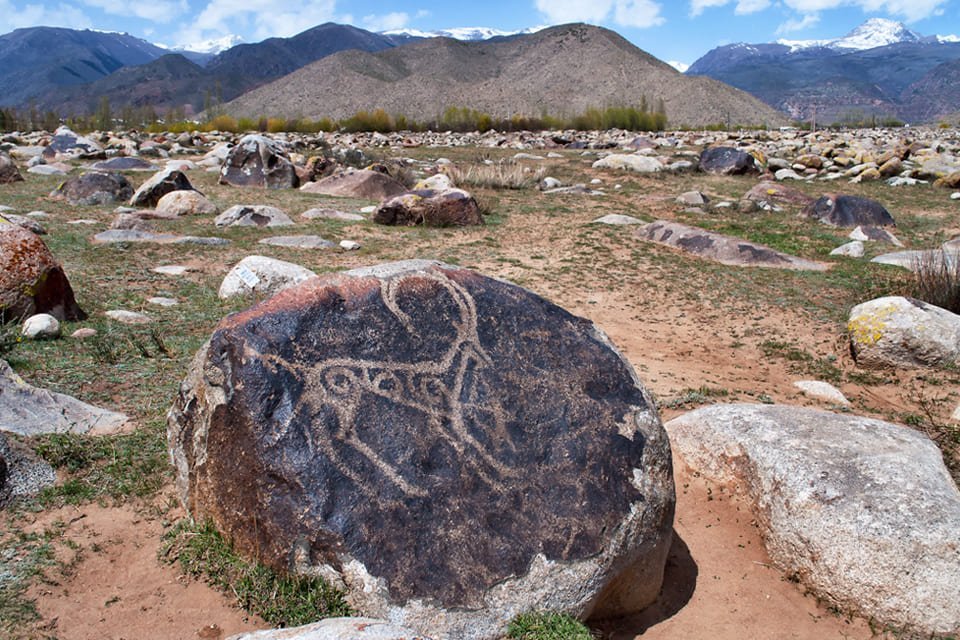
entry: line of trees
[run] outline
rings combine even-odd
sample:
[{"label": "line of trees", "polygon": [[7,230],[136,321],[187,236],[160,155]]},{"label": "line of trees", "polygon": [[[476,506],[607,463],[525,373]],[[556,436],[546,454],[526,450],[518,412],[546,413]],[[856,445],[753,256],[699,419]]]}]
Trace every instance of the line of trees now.
[{"label": "line of trees", "polygon": [[635,106],[590,107],[579,115],[562,117],[543,113],[538,116],[520,115],[499,118],[471,108],[455,106],[449,107],[440,116],[420,122],[402,115],[392,115],[381,109],[361,111],[344,120],[266,117],[238,119],[220,112],[218,95],[207,96],[209,119],[203,123],[187,120],[184,107],[170,109],[161,117],[151,106],[139,107],[124,106],[119,112],[112,109],[108,98],[104,96],[99,99],[96,109],[91,114],[62,117],[52,111],[41,113],[33,105],[26,110],[0,109],[0,131],[54,130],[62,123],[77,131],[141,129],[157,132],[202,130],[279,132],[284,131],[309,133],[339,131],[351,132],[442,131],[462,132],[495,130],[506,131],[558,129],[595,130],[616,128],[637,131],[657,131],[666,129],[667,119],[663,100],[658,100],[655,108],[651,109],[645,97]]}]

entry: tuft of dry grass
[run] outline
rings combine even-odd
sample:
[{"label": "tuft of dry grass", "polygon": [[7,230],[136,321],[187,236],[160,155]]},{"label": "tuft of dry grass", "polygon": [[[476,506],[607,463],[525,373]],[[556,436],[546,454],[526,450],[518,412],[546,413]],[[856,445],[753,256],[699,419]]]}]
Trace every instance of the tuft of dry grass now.
[{"label": "tuft of dry grass", "polygon": [[960,250],[949,251],[942,249],[938,251],[920,253],[914,261],[913,270],[915,277],[911,287],[910,295],[915,298],[955,313],[960,313]]},{"label": "tuft of dry grass", "polygon": [[545,175],[544,169],[533,170],[518,163],[509,161],[499,162],[500,163],[468,165],[465,169],[455,165],[448,165],[445,170],[453,182],[459,187],[465,187],[519,190],[531,188],[537,184]]}]

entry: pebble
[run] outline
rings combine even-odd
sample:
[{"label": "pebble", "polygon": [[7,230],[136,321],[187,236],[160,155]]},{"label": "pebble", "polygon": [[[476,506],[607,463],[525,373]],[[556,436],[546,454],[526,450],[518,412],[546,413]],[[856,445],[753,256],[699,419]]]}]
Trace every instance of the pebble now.
[{"label": "pebble", "polygon": [[376,211],[377,207],[376,205],[372,205],[364,207],[360,210],[362,212],[360,213],[368,214],[373,213]]},{"label": "pebble", "polygon": [[67,221],[67,224],[80,225],[91,225],[100,224],[100,222],[96,220],[86,219],[78,219],[74,220]]},{"label": "pebble", "polygon": [[106,316],[120,323],[133,325],[140,324],[145,324],[153,322],[153,318],[145,314],[126,310],[110,310],[105,312]]},{"label": "pebble", "polygon": [[83,327],[76,330],[71,334],[71,338],[80,339],[85,339],[93,337],[97,335],[97,331],[92,328]]},{"label": "pebble", "polygon": [[331,248],[335,246],[333,242],[326,240],[319,236],[313,235],[303,235],[299,236],[279,236],[260,239],[259,244],[284,247],[306,249],[324,249]]},{"label": "pebble", "polygon": [[361,244],[355,241],[349,240],[343,240],[338,244],[341,248],[348,251],[353,250],[358,250],[361,248]]},{"label": "pebble", "polygon": [[828,383],[820,381],[798,381],[793,384],[805,394],[814,398],[822,400],[832,404],[848,406],[850,403],[840,390]]},{"label": "pebble", "polygon": [[151,269],[152,272],[164,275],[179,276],[185,275],[190,270],[188,267],[177,265],[163,265]]},{"label": "pebble", "polygon": [[59,321],[51,315],[43,313],[34,315],[26,319],[21,330],[21,335],[26,338],[31,339],[51,339],[59,337],[61,331]]},{"label": "pebble", "polygon": [[631,216],[616,214],[609,214],[592,221],[594,223],[613,225],[629,225],[644,224],[643,221]]},{"label": "pebble", "polygon": [[179,301],[173,298],[156,296],[158,297],[151,297],[147,299],[148,303],[164,307],[171,307],[179,305]]}]

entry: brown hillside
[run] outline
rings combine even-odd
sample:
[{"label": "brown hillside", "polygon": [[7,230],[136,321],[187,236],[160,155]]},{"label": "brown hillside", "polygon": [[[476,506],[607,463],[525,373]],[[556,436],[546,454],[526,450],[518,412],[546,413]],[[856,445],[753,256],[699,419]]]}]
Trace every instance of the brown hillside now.
[{"label": "brown hillside", "polygon": [[473,108],[497,117],[546,114],[572,116],[590,107],[637,106],[645,96],[651,106],[663,99],[671,126],[699,126],[716,123],[785,125],[788,117],[743,92],[709,78],[685,76],[612,32],[599,27],[578,24],[555,27],[530,35],[479,42],[462,42],[441,37],[375,53],[347,51],[322,59],[244,95],[226,105],[225,110],[234,116],[327,117],[341,120],[363,110],[381,109],[422,121],[439,116],[450,106]]}]

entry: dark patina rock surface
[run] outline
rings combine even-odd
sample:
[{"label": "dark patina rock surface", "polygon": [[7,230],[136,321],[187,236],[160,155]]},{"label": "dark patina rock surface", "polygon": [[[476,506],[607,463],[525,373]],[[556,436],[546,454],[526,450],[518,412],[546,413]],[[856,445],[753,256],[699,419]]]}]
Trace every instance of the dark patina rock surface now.
[{"label": "dark patina rock surface", "polygon": [[894,218],[880,202],[863,197],[843,195],[827,194],[807,206],[804,212],[807,216],[817,219],[821,222],[832,226],[853,228],[859,226],[895,226]]},{"label": "dark patina rock surface", "polygon": [[108,173],[93,171],[69,179],[62,183],[49,196],[53,198],[65,200],[73,205],[87,206],[108,204],[128,201],[134,193],[132,186],[124,175],[117,173]]},{"label": "dark patina rock surface", "polygon": [[175,191],[193,191],[194,187],[184,173],[177,168],[169,167],[153,175],[138,188],[131,198],[130,206],[154,207],[163,196]]},{"label": "dark patina rock surface", "polygon": [[8,322],[39,313],[48,313],[60,320],[81,320],[87,317],[77,304],[70,284],[62,268],[40,237],[26,229],[0,219],[0,322]]},{"label": "dark patina rock surface", "polygon": [[0,184],[7,184],[24,180],[18,168],[8,154],[0,152]]},{"label": "dark patina rock surface", "polygon": [[452,188],[442,190],[420,189],[390,199],[380,204],[373,215],[373,221],[379,224],[405,226],[421,225],[439,227],[484,225],[484,220],[476,201],[468,192],[458,189]]},{"label": "dark patina rock surface", "polygon": [[265,136],[250,134],[242,138],[229,152],[222,167],[219,180],[221,184],[275,189],[288,188],[295,188],[299,186],[299,178],[295,168],[282,144]]},{"label": "dark patina rock surface", "polygon": [[385,173],[364,169],[348,169],[333,174],[318,181],[304,185],[301,190],[313,194],[376,200],[381,200],[399,195],[407,191],[407,187],[403,184]]},{"label": "dark patina rock surface", "polygon": [[383,618],[438,638],[485,639],[500,638],[513,615],[536,608],[563,611],[579,616],[615,616],[640,610],[657,597],[670,538],[674,500],[669,447],[653,403],[628,364],[594,325],[521,288],[462,269],[423,261],[384,265],[305,281],[244,312],[225,318],[198,354],[169,417],[169,439],[181,499],[195,518],[211,518],[241,551],[277,567],[319,574],[347,588],[349,601],[361,614]]},{"label": "dark patina rock surface", "polygon": [[759,173],[754,157],[747,152],[731,147],[714,147],[703,150],[699,160],[699,169],[703,172],[726,175],[741,175],[751,173]]}]

